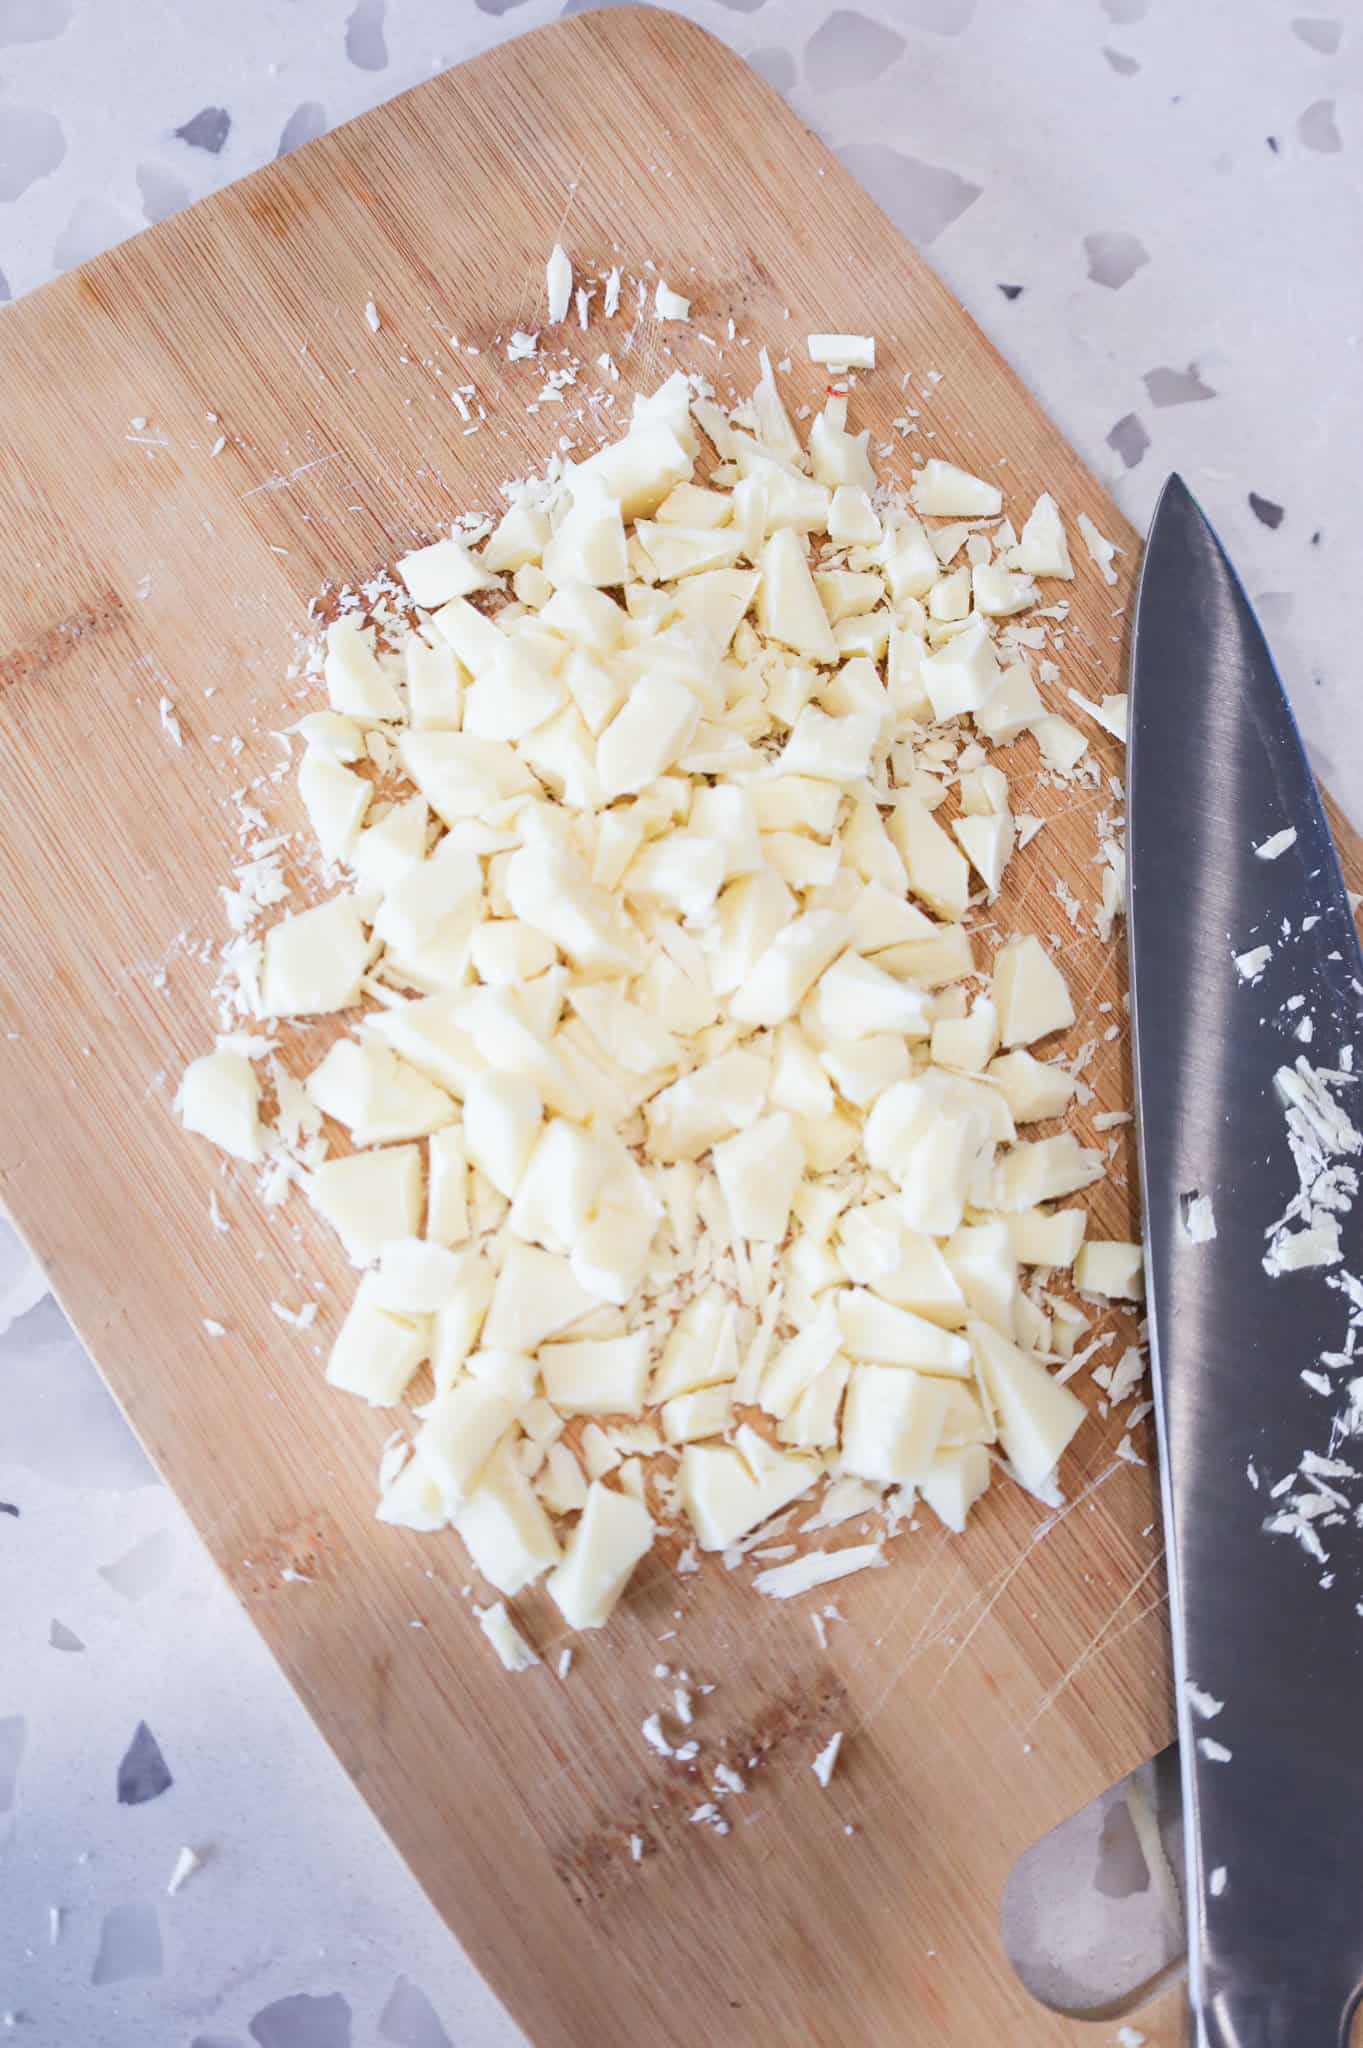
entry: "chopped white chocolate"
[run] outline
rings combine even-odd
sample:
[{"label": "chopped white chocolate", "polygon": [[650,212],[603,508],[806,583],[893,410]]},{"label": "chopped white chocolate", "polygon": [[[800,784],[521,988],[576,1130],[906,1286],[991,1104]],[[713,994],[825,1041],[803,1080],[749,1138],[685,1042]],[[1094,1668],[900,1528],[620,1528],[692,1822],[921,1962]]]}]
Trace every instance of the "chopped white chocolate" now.
[{"label": "chopped white chocolate", "polygon": [[988,1487],[991,1467],[988,1450],[978,1443],[940,1447],[925,1471],[921,1472],[916,1481],[918,1493],[946,1527],[956,1533],[963,1533],[970,1510]]},{"label": "chopped white chocolate", "polygon": [[465,597],[474,592],[496,587],[496,577],[455,537],[436,542],[400,558],[395,567],[414,602],[427,609],[435,609],[455,598]]},{"label": "chopped white chocolate", "polygon": [[503,1600],[475,1610],[480,1627],[492,1645],[505,1669],[514,1673],[535,1667],[541,1662],[537,1654],[515,1626]]},{"label": "chopped white chocolate", "polygon": [[378,1303],[375,1275],[366,1273],[362,1279],[331,1350],[325,1375],[332,1385],[365,1398],[371,1406],[393,1406],[399,1401],[412,1377],[431,1352],[431,1326],[430,1317],[404,1317],[389,1313]]},{"label": "chopped white chocolate", "polygon": [[1080,1292],[1108,1298],[1143,1299],[1145,1290],[1142,1248],[1140,1244],[1118,1241],[1089,1239],[1078,1253],[1074,1267],[1074,1283]]},{"label": "chopped white chocolate", "polygon": [[547,1399],[562,1415],[612,1414],[641,1415],[650,1364],[648,1333],[644,1329],[618,1337],[594,1340],[562,1340],[544,1345],[537,1356]]},{"label": "chopped white chocolate", "polygon": [[811,361],[841,369],[857,368],[870,369],[875,367],[875,337],[838,333],[817,333],[807,336],[807,349]]},{"label": "chopped white chocolate", "polygon": [[1016,544],[1007,554],[1007,566],[1035,577],[1053,577],[1071,580],[1074,573],[1061,517],[1054,498],[1044,492],[1037,500]]},{"label": "chopped white chocolate", "polygon": [[769,1598],[789,1599],[867,1569],[881,1567],[888,1562],[883,1546],[877,1542],[849,1547],[837,1552],[812,1551],[789,1563],[768,1568],[755,1574],[753,1581],[754,1589]]},{"label": "chopped white chocolate", "polygon": [[844,1738],[841,1731],[834,1733],[824,1747],[814,1759],[811,1767],[821,1788],[826,1790],[831,1782]]},{"label": "chopped white chocolate", "polygon": [[1007,1340],[981,1319],[968,1325],[980,1379],[996,1414],[1001,1444],[1021,1483],[1035,1493],[1045,1487],[1061,1456],[1085,1418],[1085,1408],[1069,1388],[1054,1380],[1040,1361]]},{"label": "chopped white chocolate", "polygon": [[1076,1018],[1065,980],[1055,962],[1033,934],[1007,942],[995,958],[993,994],[998,1016],[1000,1040],[1006,1050],[1028,1045],[1056,1031],[1069,1028]]},{"label": "chopped white chocolate", "polygon": [[503,1443],[488,1463],[476,1488],[452,1519],[478,1571],[506,1598],[512,1598],[561,1559],[562,1552],[551,1524],[530,1483],[516,1465],[508,1443]]},{"label": "chopped white chocolate", "polygon": [[734,1447],[689,1443],[683,1451],[680,1470],[681,1499],[702,1550],[723,1550],[816,1485],[822,1467],[811,1457],[776,1450],[747,1425],[737,1431]]},{"label": "chopped white chocolate", "polygon": [[1117,577],[1111,565],[1114,558],[1119,551],[1115,544],[1105,538],[1086,514],[1079,513],[1077,523],[1088,553],[1108,585],[1116,585]]},{"label": "chopped white chocolate", "polygon": [[586,1507],[567,1541],[563,1561],[546,1581],[550,1593],[570,1627],[582,1629],[603,1627],[638,1562],[652,1546],[655,1527],[644,1505],[595,1481],[588,1489]]},{"label": "chopped white chocolate", "polygon": [[950,1391],[946,1382],[900,1366],[865,1365],[854,1368],[848,1385],[842,1434],[842,1459],[846,1470],[879,1483],[914,1484],[930,1463],[941,1443]]},{"label": "chopped white chocolate", "polygon": [[321,1111],[347,1127],[358,1145],[366,1146],[422,1138],[453,1119],[456,1111],[450,1096],[384,1046],[340,1038],[304,1082],[307,1094]]},{"label": "chopped white chocolate", "polygon": [[[873,336],[811,335],[808,354],[832,370],[821,409],[792,414],[767,349],[750,396],[724,402],[681,369],[631,406],[610,443],[590,445],[618,405],[628,342],[597,363],[608,383],[567,418],[575,366],[563,335],[499,334],[508,365],[531,361],[557,448],[543,475],[507,484],[492,518],[466,511],[387,575],[339,592],[293,675],[326,691],[288,713],[312,862],[254,804],[264,778],[237,793],[244,849],[228,899],[218,1050],[188,1068],[177,1101],[185,1125],[256,1164],[271,1205],[302,1188],[360,1273],[328,1355],[327,1380],[375,1405],[410,1407],[380,1462],[377,1519],[405,1531],[453,1531],[497,1596],[479,1620],[511,1669],[536,1661],[503,1604],[543,1576],[569,1628],[602,1626],[659,1526],[733,1565],[758,1546],[757,1592],[782,1599],[886,1562],[917,1491],[946,1531],[960,1532],[1000,1460],[1042,1496],[1084,1410],[1062,1382],[1092,1355],[1072,1294],[1137,1299],[1139,1247],[1085,1238],[1086,1208],[1053,1209],[1109,1168],[1062,1123],[1077,1100],[1100,1135],[1121,1119],[1102,1060],[1118,1020],[1076,1049],[1069,977],[1094,991],[1092,941],[1109,942],[1125,884],[1121,792],[1088,721],[1124,735],[1125,697],[1069,688],[1079,725],[1058,714],[1068,605],[1038,606],[1037,579],[1073,576],[1060,510],[1043,494],[1017,539],[996,484],[933,456],[907,492],[850,413]],[[1040,825],[1092,789],[1098,858],[1048,876]],[[1317,1209],[1272,1237],[1271,1270],[1336,1262],[1337,1220]],[[634,315],[662,350],[690,306],[649,264]],[[805,1547],[814,1531],[875,1510],[890,1487],[884,1531],[837,1552]],[[1135,1397],[1143,1360],[1134,1343],[1093,1377],[1109,1404]],[[548,329],[571,317],[573,266],[557,244],[547,266]],[[617,313],[619,270],[575,287],[579,324]],[[718,1802],[747,1781],[711,1764],[696,1819],[724,1828]],[[700,1754],[651,1715],[647,1739],[685,1766]],[[695,1682],[668,1672],[680,1725],[694,1717]],[[289,892],[316,879],[330,898],[280,916]],[[1192,1194],[1180,1206],[1194,1242],[1215,1233]],[[475,433],[486,407],[467,382],[454,405]],[[321,1303],[274,1312],[302,1331]],[[1253,979],[1270,957],[1267,943],[1237,963]]]},{"label": "chopped white chocolate", "polygon": [[1014,1256],[1020,1264],[1054,1267],[1071,1266],[1077,1258],[1084,1238],[1088,1214],[1082,1209],[1048,1211],[1036,1209],[1009,1218]]},{"label": "chopped white chocolate", "polygon": [[996,516],[1002,509],[1002,494],[999,488],[946,461],[933,457],[915,475],[911,496],[915,509],[921,514],[935,517],[966,518]]},{"label": "chopped white chocolate", "polygon": [[558,325],[566,318],[572,298],[573,274],[571,263],[561,244],[556,241],[546,265],[546,291],[548,310],[547,317],[550,325]]},{"label": "chopped white chocolate", "polygon": [[350,1007],[359,1000],[360,980],[371,958],[371,948],[357,904],[350,898],[338,897],[281,920],[265,936],[261,1013],[267,1017],[322,1014]]},{"label": "chopped white chocolate", "polygon": [[237,1158],[253,1163],[264,1157],[264,1132],[259,1120],[259,1083],[249,1059],[240,1053],[224,1050],[195,1059],[185,1070],[176,1099],[176,1108],[185,1129],[204,1137]]},{"label": "chopped white chocolate", "polygon": [[398,1144],[321,1161],[308,1178],[308,1194],[314,1206],[336,1230],[353,1265],[372,1265],[390,1238],[411,1238],[420,1227],[423,1203],[421,1150],[416,1144]]}]

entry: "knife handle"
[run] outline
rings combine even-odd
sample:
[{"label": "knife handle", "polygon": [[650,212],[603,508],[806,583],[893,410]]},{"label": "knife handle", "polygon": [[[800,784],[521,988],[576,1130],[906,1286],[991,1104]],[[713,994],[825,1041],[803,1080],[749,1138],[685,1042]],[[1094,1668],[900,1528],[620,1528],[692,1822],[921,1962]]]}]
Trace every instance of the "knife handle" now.
[{"label": "knife handle", "polygon": [[[1196,2048],[1347,2048],[1358,1991],[1356,1984],[1340,1985],[1314,1971],[1309,1980],[1304,1976],[1298,1983],[1281,1976],[1274,1983],[1230,1982],[1210,1994],[1197,2016]],[[1322,1959],[1303,1955],[1300,1963],[1308,1968]]]}]

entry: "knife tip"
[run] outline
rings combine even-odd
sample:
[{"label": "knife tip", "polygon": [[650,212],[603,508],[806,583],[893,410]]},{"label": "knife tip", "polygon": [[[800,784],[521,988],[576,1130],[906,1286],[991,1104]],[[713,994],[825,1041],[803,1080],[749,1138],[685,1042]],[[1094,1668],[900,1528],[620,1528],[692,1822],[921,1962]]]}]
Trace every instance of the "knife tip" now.
[{"label": "knife tip", "polygon": [[1156,504],[1155,519],[1167,508],[1190,508],[1200,512],[1196,499],[1178,471],[1171,471],[1165,481]]}]

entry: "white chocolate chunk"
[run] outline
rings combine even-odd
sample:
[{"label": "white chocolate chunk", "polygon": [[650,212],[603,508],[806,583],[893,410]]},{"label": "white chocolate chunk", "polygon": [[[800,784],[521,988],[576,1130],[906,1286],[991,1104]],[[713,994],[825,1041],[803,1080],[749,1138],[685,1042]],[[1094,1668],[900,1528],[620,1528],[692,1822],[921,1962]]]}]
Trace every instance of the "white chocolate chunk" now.
[{"label": "white chocolate chunk", "polygon": [[929,1466],[940,1445],[949,1397],[946,1382],[900,1366],[872,1364],[853,1368],[846,1396],[842,1435],[842,1460],[846,1471],[883,1484],[915,1484]]},{"label": "white chocolate chunk", "polygon": [[350,855],[372,797],[372,784],[317,749],[309,748],[298,771],[298,787],[323,856],[329,860],[342,860]]},{"label": "white chocolate chunk", "polygon": [[860,781],[867,774],[880,723],[878,713],[855,713],[842,717],[830,717],[813,705],[800,712],[779,761],[777,770],[781,776],[801,776],[837,783]]},{"label": "white chocolate chunk", "polygon": [[998,897],[1007,863],[1011,856],[1015,841],[1014,821],[1010,813],[1004,812],[985,815],[966,815],[952,821],[952,833],[986,888],[991,903]]},{"label": "white chocolate chunk", "polygon": [[1063,975],[1052,957],[1033,934],[1009,941],[996,956],[993,981],[993,998],[997,1009],[1001,1044],[1008,1049],[1029,1045],[1052,1032],[1069,1028],[1075,1022],[1075,1013]]},{"label": "white chocolate chunk", "polygon": [[271,928],[265,938],[261,1012],[268,1017],[322,1014],[349,1007],[358,1001],[360,979],[369,963],[371,949],[357,905],[348,897],[338,897],[286,918]]},{"label": "white chocolate chunk", "polygon": [[510,506],[484,546],[480,559],[484,569],[493,573],[512,572],[539,561],[550,534],[549,522],[540,508],[523,498]]},{"label": "white chocolate chunk", "polygon": [[516,1465],[509,1443],[504,1442],[488,1463],[475,1490],[453,1518],[454,1527],[467,1548],[477,1570],[506,1598],[514,1598],[531,1582],[559,1562],[562,1552],[547,1516],[530,1483]]},{"label": "white chocolate chunk", "polygon": [[1002,1091],[1016,1123],[1047,1119],[1064,1114],[1075,1091],[1075,1081],[1067,1071],[1055,1062],[1042,1062],[1023,1049],[992,1058],[987,1069],[988,1078]]},{"label": "white chocolate chunk", "polygon": [[1034,727],[1045,715],[1045,707],[1024,660],[1018,660],[1002,671],[984,703],[972,713],[978,731],[997,745],[1007,744],[1028,727]]},{"label": "white chocolate chunk", "polygon": [[788,1225],[791,1201],[805,1167],[805,1157],[789,1114],[778,1112],[758,1120],[746,1130],[714,1146],[713,1163],[735,1230],[748,1240],[776,1244],[784,1239]]},{"label": "white chocolate chunk", "polygon": [[566,318],[572,298],[573,286],[573,272],[571,262],[561,244],[556,240],[546,266],[546,288],[548,325],[558,325]]},{"label": "white chocolate chunk", "polygon": [[944,1248],[944,1255],[971,1311],[1008,1335],[1014,1334],[1019,1308],[1017,1265],[1007,1222],[998,1218],[957,1228]]},{"label": "white chocolate chunk", "polygon": [[1045,492],[1039,496],[1016,545],[1006,555],[1007,566],[1035,577],[1051,577],[1072,579],[1074,574],[1062,521],[1054,498]]},{"label": "white chocolate chunk", "polygon": [[988,1487],[991,1467],[987,1450],[980,1443],[939,1448],[926,1470],[920,1473],[916,1482],[919,1494],[947,1528],[958,1534],[964,1532],[969,1512]]},{"label": "white chocolate chunk", "polygon": [[910,890],[939,917],[956,921],[964,916],[969,900],[969,868],[964,856],[922,803],[911,794],[900,794],[890,817],[888,831],[902,859]]},{"label": "white chocolate chunk", "polygon": [[1070,1131],[1047,1139],[1015,1145],[998,1163],[994,1192],[994,1206],[1008,1214],[1081,1191],[1102,1177],[1105,1162],[1101,1152],[1081,1147]]},{"label": "white chocolate chunk", "polygon": [[596,1481],[589,1487],[584,1512],[569,1537],[562,1564],[550,1575],[547,1588],[569,1626],[582,1629],[603,1627],[637,1564],[652,1546],[655,1527],[644,1505]]},{"label": "white chocolate chunk", "polygon": [[997,1416],[1000,1441],[1022,1485],[1035,1492],[1044,1489],[1063,1452],[1085,1419],[1085,1408],[1068,1387],[1056,1383],[1037,1359],[1017,1347],[982,1320],[970,1324],[969,1333],[980,1377]]},{"label": "white chocolate chunk", "polygon": [[1116,585],[1117,577],[1111,565],[1114,558],[1119,551],[1115,544],[1105,538],[1086,514],[1080,513],[1077,521],[1087,552],[1107,584]]},{"label": "white chocolate chunk", "polygon": [[1037,1209],[1010,1217],[1014,1257],[1022,1264],[1058,1267],[1071,1266],[1079,1255],[1087,1223],[1087,1212],[1081,1208],[1049,1212]]},{"label": "white chocolate chunk", "polygon": [[634,972],[640,963],[631,927],[609,895],[592,884],[583,866],[568,852],[552,848],[524,845],[512,856],[506,871],[507,901],[514,915],[552,941],[579,971],[589,976]]},{"label": "white chocolate chunk", "polygon": [[467,1502],[495,1451],[512,1428],[513,1408],[496,1390],[468,1376],[437,1396],[429,1406],[415,1440],[415,1452],[438,1488],[448,1512],[452,1514]]},{"label": "white chocolate chunk", "polygon": [[410,1455],[395,1476],[382,1485],[379,1503],[375,1511],[377,1519],[391,1525],[428,1533],[444,1528],[448,1522],[448,1513],[438,1486],[417,1457]]},{"label": "white chocolate chunk", "polygon": [[1143,1249],[1139,1243],[1091,1239],[1084,1244],[1075,1261],[1074,1276],[1075,1286],[1080,1292],[1110,1298],[1142,1300],[1145,1292]]},{"label": "white chocolate chunk", "polygon": [[601,1297],[581,1287],[568,1260],[513,1241],[507,1247],[483,1330],[484,1342],[493,1347],[534,1353],[543,1342],[600,1305]]},{"label": "white chocolate chunk", "polygon": [[875,337],[840,333],[813,333],[806,338],[810,361],[842,369],[857,368],[870,369],[875,367]]},{"label": "white chocolate chunk", "polygon": [[329,1384],[366,1399],[371,1406],[392,1406],[400,1400],[411,1378],[430,1353],[431,1331],[430,1318],[403,1318],[386,1312],[375,1299],[375,1274],[364,1275],[331,1350],[326,1371]]},{"label": "white chocolate chunk", "polygon": [[914,1368],[929,1373],[966,1378],[971,1370],[969,1347],[964,1340],[909,1310],[894,1306],[863,1287],[844,1290],[837,1301],[843,1348],[853,1360]]},{"label": "white chocolate chunk", "polygon": [[447,538],[409,553],[398,560],[396,568],[414,602],[427,609],[435,609],[455,598],[466,597],[475,592],[497,587],[497,578],[455,538]]},{"label": "white chocolate chunk", "polygon": [[491,1072],[479,1076],[470,1084],[464,1099],[464,1130],[469,1159],[508,1200],[514,1197],[539,1135],[545,1109],[541,1098],[529,1081],[516,1074]]},{"label": "white chocolate chunk", "polygon": [[718,1141],[754,1122],[761,1112],[769,1076],[768,1062],[755,1053],[738,1048],[687,1075],[652,1098],[645,1110],[648,1128],[647,1150],[654,1159],[664,1163],[698,1158]]},{"label": "white chocolate chunk", "polygon": [[184,1072],[175,1105],[185,1129],[205,1137],[233,1156],[254,1164],[264,1157],[264,1132],[259,1120],[259,1083],[249,1060],[239,1052],[221,1051],[194,1059]]},{"label": "white chocolate chunk", "polygon": [[737,1432],[735,1447],[688,1443],[682,1453],[679,1479],[682,1504],[702,1550],[723,1550],[814,1487],[822,1467],[811,1457],[774,1449],[746,1425]]},{"label": "white chocolate chunk", "polygon": [[617,1338],[550,1343],[543,1346],[538,1354],[546,1398],[562,1415],[598,1414],[641,1415],[650,1363],[648,1331],[639,1330]]},{"label": "white chocolate chunk", "polygon": [[350,866],[362,882],[384,891],[401,879],[412,866],[424,859],[429,825],[429,813],[424,797],[416,795],[402,803],[367,813],[372,820],[359,834],[349,856]]},{"label": "white chocolate chunk", "polygon": [[1000,670],[994,644],[982,619],[973,619],[962,630],[921,662],[919,673],[936,719],[940,721],[968,712],[975,713],[986,707],[999,678]]},{"label": "white chocolate chunk", "polygon": [[1030,578],[994,564],[975,565],[971,571],[971,585],[974,609],[985,616],[1003,617],[1011,616],[1029,609],[1036,601],[1036,587]]},{"label": "white chocolate chunk", "polygon": [[694,735],[700,714],[700,703],[684,685],[664,675],[646,677],[631,692],[625,704],[604,731],[597,745],[597,768],[605,794],[612,798],[637,791],[660,775],[678,758]]},{"label": "white chocolate chunk", "polygon": [[997,515],[1002,509],[1002,495],[1000,489],[940,458],[929,459],[921,470],[915,472],[911,496],[915,508],[920,514],[937,517],[966,518]]},{"label": "white chocolate chunk", "polygon": [[996,1006],[990,998],[977,997],[968,1016],[957,1018],[940,1017],[933,1022],[931,1033],[931,1057],[933,1064],[972,1073],[983,1073],[998,1049],[999,1030]]},{"label": "white chocolate chunk", "polygon": [[425,858],[412,864],[390,885],[374,921],[374,934],[389,950],[410,961],[426,945],[453,931],[471,927],[477,916],[484,882],[479,860],[450,834]]},{"label": "white chocolate chunk", "polygon": [[413,1235],[388,1237],[381,1248],[378,1272],[371,1294],[376,1304],[389,1312],[409,1319],[432,1314],[451,1306],[460,1294],[465,1269],[462,1257],[445,1247]]},{"label": "white chocolate chunk", "polygon": [[432,1367],[437,1393],[442,1392],[456,1382],[479,1339],[493,1294],[492,1273],[485,1259],[476,1250],[463,1253],[460,1282],[454,1298],[435,1317],[432,1347]]},{"label": "white chocolate chunk", "polygon": [[846,947],[853,933],[849,918],[833,911],[809,911],[786,925],[752,967],[744,985],[732,996],[730,1012],[746,1024],[773,1026],[793,1015],[817,978]]},{"label": "white chocolate chunk", "polygon": [[817,661],[831,663],[837,660],[837,645],[811,575],[803,543],[794,528],[782,526],[763,545],[760,564],[761,580],[756,603],[761,631],[796,651]]},{"label": "white chocolate chunk", "polygon": [[399,1144],[325,1160],[312,1171],[308,1183],[309,1200],[339,1234],[352,1265],[367,1266],[374,1262],[389,1239],[413,1237],[420,1226],[422,1210],[422,1173],[420,1148],[414,1144]]},{"label": "white chocolate chunk", "polygon": [[455,1119],[455,1106],[449,1095],[384,1046],[340,1039],[304,1081],[306,1092],[317,1108],[349,1129],[358,1146],[401,1142],[423,1137]]},{"label": "white chocolate chunk", "polygon": [[541,1662],[538,1655],[517,1629],[504,1602],[499,1602],[475,1610],[480,1627],[492,1645],[503,1667],[513,1673],[533,1668]]},{"label": "white chocolate chunk", "polygon": [[1088,738],[1065,718],[1054,714],[1046,714],[1032,722],[1032,728],[1047,766],[1063,776],[1071,775],[1088,748]]},{"label": "white chocolate chunk", "polygon": [[735,1307],[716,1286],[699,1292],[682,1310],[670,1329],[649,1393],[650,1403],[661,1404],[674,1397],[735,1378],[738,1368]]},{"label": "white chocolate chunk", "polygon": [[353,762],[365,755],[365,734],[361,725],[349,718],[335,712],[313,712],[299,720],[297,729],[307,748],[343,763]]},{"label": "white chocolate chunk", "polygon": [[824,1033],[831,1039],[854,1040],[885,1032],[917,1040],[929,1037],[932,1027],[930,1002],[924,992],[891,976],[873,962],[847,952],[822,973],[814,993],[812,1011]]},{"label": "white chocolate chunk", "polygon": [[363,722],[402,718],[403,704],[396,687],[381,665],[375,649],[375,628],[361,625],[356,617],[350,614],[333,622],[327,629],[324,676],[332,709]]},{"label": "white chocolate chunk", "polygon": [[723,1435],[729,1427],[733,1405],[733,1384],[718,1384],[676,1396],[662,1405],[660,1413],[664,1442],[674,1445]]},{"label": "white chocolate chunk", "polygon": [[841,546],[880,544],[882,537],[881,522],[873,507],[869,493],[862,487],[854,485],[841,485],[834,491],[828,514],[829,538]]},{"label": "white chocolate chunk", "polygon": [[799,1400],[838,1355],[842,1342],[842,1328],[838,1311],[841,1294],[824,1300],[812,1321],[806,1323],[769,1361],[762,1377],[759,1391],[761,1407],[780,1420],[790,1416]]}]

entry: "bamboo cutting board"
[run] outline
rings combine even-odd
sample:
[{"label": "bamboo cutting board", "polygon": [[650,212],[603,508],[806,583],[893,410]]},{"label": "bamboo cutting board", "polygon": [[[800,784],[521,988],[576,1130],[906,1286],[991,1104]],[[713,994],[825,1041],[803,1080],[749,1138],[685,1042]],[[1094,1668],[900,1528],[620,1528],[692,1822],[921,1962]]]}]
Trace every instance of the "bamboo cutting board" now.
[{"label": "bamboo cutting board", "polygon": [[[297,1201],[267,1216],[244,1181],[178,1133],[169,1105],[183,1062],[208,1044],[209,955],[227,935],[216,892],[237,849],[231,793],[280,768],[276,729],[298,714],[284,675],[308,601],[325,581],[362,580],[464,507],[495,507],[499,483],[541,466],[562,433],[593,442],[588,384],[532,411],[541,365],[510,364],[494,338],[543,321],[543,260],[560,233],[583,273],[655,260],[712,338],[738,325],[721,361],[692,331],[595,316],[584,363],[608,345],[620,367],[616,415],[678,362],[749,388],[759,341],[793,357],[796,402],[821,396],[802,343],[811,328],[875,332],[883,368],[861,380],[853,417],[881,443],[911,401],[931,449],[1003,480],[1012,510],[1048,487],[1122,546],[1116,591],[1079,560],[1063,679],[1090,697],[1119,688],[1136,540],[968,318],[836,163],[739,61],[695,27],[660,13],[613,11],[560,24],[440,77],[51,286],[0,319],[8,453],[0,468],[0,761],[6,918],[0,1008],[0,1191],[124,1407],[326,1736],[471,1955],[538,2044],[956,2048],[998,2038],[1018,2048],[1094,2037],[1029,2001],[1001,1952],[997,1910],[1008,1871],[1030,1843],[1164,1743],[1171,1733],[1157,1508],[1150,1469],[1115,1457],[1124,1424],[1094,1416],[1062,1472],[1068,1507],[1054,1514],[999,1483],[961,1541],[925,1525],[892,1545],[892,1567],[842,1584],[822,1647],[803,1601],[768,1605],[716,1561],[684,1580],[655,1560],[561,1684],[548,1606],[521,1603],[546,1667],[511,1681],[476,1631],[458,1541],[410,1537],[372,1522],[375,1462],[391,1422],[321,1388],[319,1363],[351,1285],[337,1249]],[[652,1671],[661,1659],[714,1689],[699,1704],[703,1761],[755,1762],[726,1839],[688,1821],[707,1784],[646,1748],[639,1724],[669,1696]],[[1096,794],[1082,791],[1014,868],[1027,877],[999,918],[1046,933],[1064,924],[1053,875],[1093,902]],[[1120,996],[1115,959],[1064,928],[1096,1095],[1076,1124],[1127,1099],[1124,1047],[1102,1039]],[[1123,1131],[1096,1229],[1130,1234],[1133,1170]],[[818,1790],[809,1762],[836,1729],[847,1737],[831,1790]],[[473,383],[487,419],[468,435],[449,393]],[[321,1301],[315,1330],[290,1329],[272,1308]],[[1181,2031],[1173,2002],[1141,2029],[1169,2048]],[[301,821],[286,780],[261,801],[290,828]],[[161,697],[174,702],[184,746],[162,729]],[[231,1230],[208,1227],[214,1189]],[[884,467],[906,480],[907,442]]]}]

